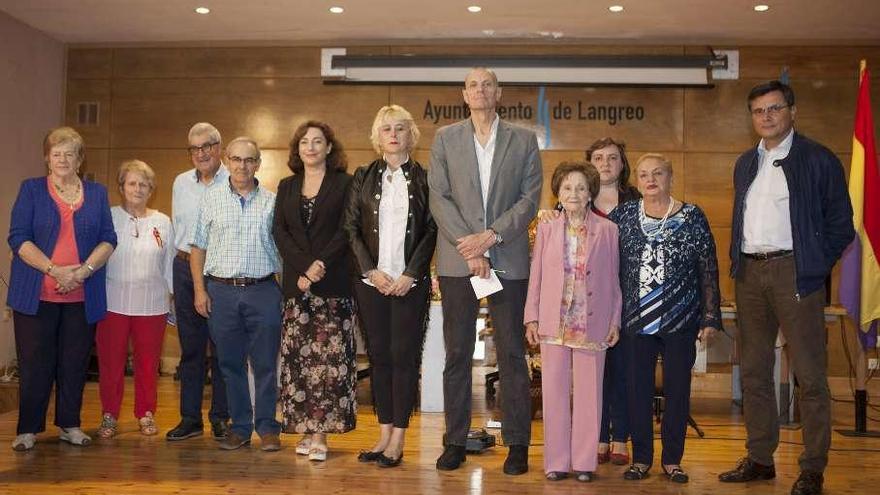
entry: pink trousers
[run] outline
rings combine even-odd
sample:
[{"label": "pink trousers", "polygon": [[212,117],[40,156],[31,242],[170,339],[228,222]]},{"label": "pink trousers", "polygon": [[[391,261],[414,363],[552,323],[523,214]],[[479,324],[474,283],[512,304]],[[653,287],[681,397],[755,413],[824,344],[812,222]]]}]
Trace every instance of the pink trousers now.
[{"label": "pink trousers", "polygon": [[544,435],[544,472],[596,471],[597,455],[602,403],[602,387],[605,353],[551,344],[541,344],[541,361]]},{"label": "pink trousers", "polygon": [[98,323],[96,334],[96,347],[99,365],[99,387],[103,413],[109,413],[115,418],[119,417],[124,388],[124,372],[128,354],[129,338],[132,342],[134,362],[135,402],[134,411],[137,418],[143,417],[147,411],[155,413],[157,405],[157,388],[158,366],[166,323],[166,315],[148,316],[127,316],[107,311],[106,318]]}]

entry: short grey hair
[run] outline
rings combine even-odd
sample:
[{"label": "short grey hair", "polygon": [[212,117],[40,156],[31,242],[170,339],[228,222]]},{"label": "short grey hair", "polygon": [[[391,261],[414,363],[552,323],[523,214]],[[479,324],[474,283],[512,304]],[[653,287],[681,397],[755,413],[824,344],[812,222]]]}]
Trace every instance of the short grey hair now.
[{"label": "short grey hair", "polygon": [[226,153],[228,156],[228,151],[233,145],[241,143],[245,143],[251,145],[256,151],[256,157],[259,161],[261,158],[261,151],[259,146],[257,142],[253,139],[249,137],[245,136],[237,137],[228,143],[226,147]]},{"label": "short grey hair", "polygon": [[188,136],[189,143],[193,140],[197,136],[207,135],[211,141],[222,142],[221,135],[218,129],[212,124],[205,122],[200,122],[193,125],[190,130]]},{"label": "short grey hair", "polygon": [[148,164],[140,160],[133,159],[124,161],[119,168],[117,180],[119,186],[121,189],[126,180],[129,173],[139,173],[143,175],[150,187],[151,191],[155,191],[155,172]]}]

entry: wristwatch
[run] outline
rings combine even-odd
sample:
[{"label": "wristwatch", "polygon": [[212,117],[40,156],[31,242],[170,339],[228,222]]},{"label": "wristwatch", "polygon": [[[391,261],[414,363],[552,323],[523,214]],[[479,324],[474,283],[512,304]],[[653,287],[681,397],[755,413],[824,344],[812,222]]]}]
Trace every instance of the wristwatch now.
[{"label": "wristwatch", "polygon": [[501,235],[493,229],[491,228],[490,228],[486,230],[490,230],[494,235],[494,241],[495,245],[501,244],[503,241],[503,239]]}]

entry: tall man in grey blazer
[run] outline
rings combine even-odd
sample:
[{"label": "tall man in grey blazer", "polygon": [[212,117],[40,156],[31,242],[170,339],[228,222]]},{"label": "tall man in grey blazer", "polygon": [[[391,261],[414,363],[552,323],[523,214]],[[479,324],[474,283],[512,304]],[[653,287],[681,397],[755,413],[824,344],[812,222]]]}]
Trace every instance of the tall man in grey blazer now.
[{"label": "tall man in grey blazer", "polygon": [[486,278],[494,268],[504,288],[489,297],[489,308],[495,332],[500,378],[504,444],[510,446],[503,472],[514,475],[526,473],[531,420],[528,373],[525,358],[523,315],[529,271],[528,226],[536,212],[542,185],[542,166],[536,136],[532,132],[501,121],[495,110],[502,94],[495,73],[485,68],[475,68],[466,76],[463,97],[471,112],[471,118],[439,129],[433,143],[429,173],[430,207],[440,233],[437,240],[437,267],[442,297],[446,359],[444,374],[444,402],[446,421],[446,448],[436,463],[439,470],[455,470],[465,459],[465,446],[471,418],[472,362],[475,339],[475,325],[479,304],[469,280],[474,275]]}]

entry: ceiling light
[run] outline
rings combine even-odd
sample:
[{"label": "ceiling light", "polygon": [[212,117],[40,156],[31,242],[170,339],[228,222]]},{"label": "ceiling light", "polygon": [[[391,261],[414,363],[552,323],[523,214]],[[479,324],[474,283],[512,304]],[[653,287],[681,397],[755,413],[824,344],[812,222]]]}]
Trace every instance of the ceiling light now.
[{"label": "ceiling light", "polygon": [[619,13],[623,11],[624,9],[625,8],[621,5],[613,5],[608,7],[608,10],[614,13]]},{"label": "ceiling light", "polygon": [[344,8],[342,7],[337,6],[333,6],[329,8],[329,12],[333,13],[334,14],[340,14],[344,12]]},{"label": "ceiling light", "polygon": [[481,12],[482,8],[482,7],[476,5],[472,5],[467,8],[468,11],[472,13],[477,13]]},{"label": "ceiling light", "polygon": [[756,5],[753,7],[756,12],[765,12],[769,10],[771,8],[767,5],[763,4],[758,4],[760,5]]},{"label": "ceiling light", "polygon": [[198,7],[194,9],[194,13],[205,15],[210,13],[210,9],[206,7]]}]

